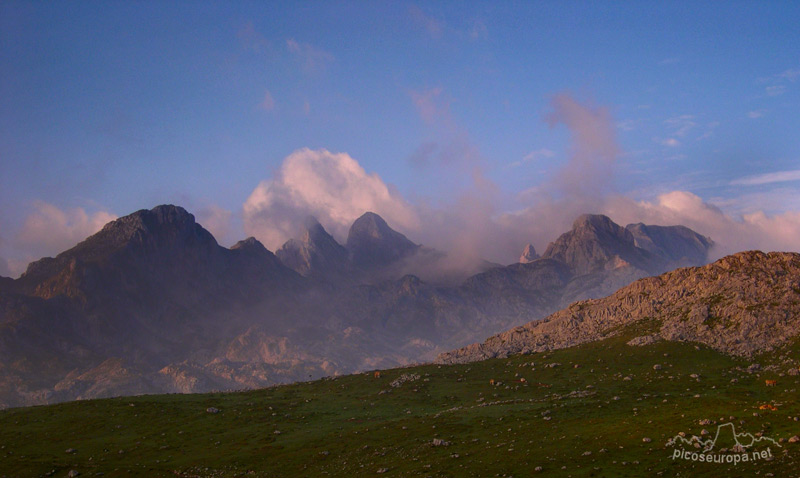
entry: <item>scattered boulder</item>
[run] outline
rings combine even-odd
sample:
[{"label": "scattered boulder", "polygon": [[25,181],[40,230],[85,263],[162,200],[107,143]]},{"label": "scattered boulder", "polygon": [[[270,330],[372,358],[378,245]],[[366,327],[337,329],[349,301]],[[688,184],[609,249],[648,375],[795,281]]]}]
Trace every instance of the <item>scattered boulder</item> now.
[{"label": "scattered boulder", "polygon": [[438,438],[434,438],[432,441],[432,445],[435,446],[449,446],[450,444],[450,442]]},{"label": "scattered boulder", "polygon": [[796,435],[795,435],[788,439],[789,444],[790,443],[795,443],[800,442],[800,436]]},{"label": "scattered boulder", "polygon": [[660,370],[662,369],[662,365],[658,364],[654,364],[656,365],[653,365],[653,370]]},{"label": "scattered boulder", "polygon": [[644,443],[648,443],[652,442],[652,439],[648,437],[644,437],[643,439],[642,437],[642,440]]},{"label": "scattered boulder", "polygon": [[221,411],[217,408],[215,407],[208,407],[206,410],[207,413],[216,414],[220,412]]}]

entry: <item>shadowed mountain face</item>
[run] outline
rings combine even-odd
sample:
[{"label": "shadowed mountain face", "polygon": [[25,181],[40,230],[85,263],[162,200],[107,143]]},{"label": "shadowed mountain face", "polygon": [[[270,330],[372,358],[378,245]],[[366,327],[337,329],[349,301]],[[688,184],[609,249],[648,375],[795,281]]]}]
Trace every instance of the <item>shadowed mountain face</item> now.
[{"label": "shadowed mountain face", "polygon": [[347,250],[339,244],[335,240],[319,223],[315,218],[309,217],[306,221],[306,231],[301,238],[288,240],[276,253],[277,257],[287,266],[304,276],[322,277],[347,274],[352,272],[349,262]]},{"label": "shadowed mountain face", "polygon": [[380,268],[409,256],[417,250],[419,246],[410,241],[402,234],[390,228],[382,218],[376,214],[367,212],[356,220],[351,227],[347,239],[346,248],[354,265],[365,270],[372,270]]},{"label": "shadowed mountain face", "polygon": [[538,259],[530,247],[529,262],[491,268],[453,286],[434,285],[407,273],[422,265],[432,268],[447,255],[416,245],[374,213],[367,213],[354,222],[345,246],[338,244],[315,219],[308,222],[305,235],[287,242],[275,256],[253,237],[224,249],[184,208],[160,206],[118,219],[72,249],[31,264],[21,279],[0,281],[0,405],[9,406],[124,394],[201,391],[255,387],[359,370],[390,367],[430,359],[442,352],[550,313],[572,300],[603,296],[670,263],[702,259],[711,242],[687,229],[635,225],[632,232],[601,216],[583,216]]},{"label": "shadowed mountain face", "polygon": [[619,290],[609,297],[575,303],[543,320],[533,321],[466,347],[439,355],[437,363],[463,363],[514,354],[548,351],[600,340],[622,333],[627,326],[638,324],[653,332],[631,340],[630,345],[640,345],[662,340],[698,342],[726,354],[749,357],[757,353],[770,352],[788,344],[800,335],[800,254],[748,251],[725,257],[706,266],[678,269],[658,276],[642,279]]}]

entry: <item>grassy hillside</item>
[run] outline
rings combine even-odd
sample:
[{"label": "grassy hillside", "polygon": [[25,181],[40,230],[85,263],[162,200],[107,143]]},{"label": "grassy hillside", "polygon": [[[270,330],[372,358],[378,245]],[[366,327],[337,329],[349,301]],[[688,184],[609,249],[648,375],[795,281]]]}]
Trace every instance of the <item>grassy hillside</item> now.
[{"label": "grassy hillside", "polygon": [[[797,357],[798,347],[756,361],[781,364],[772,371],[746,372],[752,361],[741,361],[692,344],[658,343],[642,347],[627,346],[625,342],[642,331],[631,331],[620,337],[561,351],[451,366],[430,365],[363,374],[240,393],[146,396],[88,401],[0,411],[0,476],[65,476],[74,469],[82,476],[262,476],[266,477],[371,476],[573,476],[789,476],[799,468],[800,443],[788,443],[788,438],[800,433],[800,406],[796,401],[800,377],[781,374],[790,367],[783,360]],[[770,450],[771,458],[733,465],[672,459],[675,447],[664,444],[679,432],[699,435],[703,427],[714,434],[719,424],[734,421],[737,431],[762,434],[782,443],[757,444],[753,449]],[[777,386],[765,387],[765,379],[777,379]],[[758,410],[762,404],[773,404],[777,410]],[[434,438],[448,443],[434,445]]]}]

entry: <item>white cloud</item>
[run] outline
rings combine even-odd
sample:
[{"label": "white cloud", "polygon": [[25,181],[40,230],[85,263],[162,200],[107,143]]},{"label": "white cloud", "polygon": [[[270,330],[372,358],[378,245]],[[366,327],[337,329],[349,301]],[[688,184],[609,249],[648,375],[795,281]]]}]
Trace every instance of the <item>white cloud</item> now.
[{"label": "white cloud", "polygon": [[620,153],[620,149],[616,141],[616,132],[613,120],[608,109],[578,102],[570,94],[560,94],[553,97],[551,101],[552,112],[545,117],[551,127],[562,122],[571,132],[571,149],[567,163],[557,176],[554,185],[562,194],[575,198],[591,199],[604,194],[612,186],[613,170]]},{"label": "white cloud", "polygon": [[793,82],[798,78],[800,78],[800,69],[789,69],[777,75],[778,78]]},{"label": "white cloud", "polygon": [[213,204],[197,211],[197,222],[210,232],[220,244],[226,245],[230,245],[233,238],[231,237],[232,231],[232,212]]},{"label": "white cloud", "polygon": [[664,121],[665,125],[673,130],[673,135],[680,137],[684,136],[691,130],[697,126],[697,124],[694,120],[694,116],[690,115],[683,115],[670,118]]},{"label": "white cloud", "polygon": [[322,71],[331,63],[336,59],[331,53],[307,43],[300,43],[293,39],[287,39],[286,43],[288,51],[297,57],[304,71],[308,73],[313,73]]},{"label": "white cloud", "polygon": [[788,171],[781,171],[745,177],[734,180],[729,183],[732,185],[760,185],[800,180],[800,170],[790,170]]},{"label": "white cloud", "polygon": [[438,20],[424,13],[420,8],[415,5],[411,5],[408,10],[412,21],[425,30],[432,38],[441,38],[444,30],[443,24]]},{"label": "white cloud", "polygon": [[609,198],[604,207],[605,212],[618,223],[644,222],[648,224],[670,225],[681,224],[712,238],[717,244],[713,252],[715,258],[744,250],[757,249],[768,251],[800,251],[800,212],[789,212],[769,216],[763,212],[759,211],[736,218],[709,204],[691,192],[683,191],[673,191],[658,196],[655,201],[636,201],[620,196]]},{"label": "white cloud", "polygon": [[409,92],[410,97],[420,116],[426,123],[432,123],[438,118],[444,117],[447,118],[449,114],[448,109],[448,105],[440,100],[442,90],[441,86],[436,88],[430,88],[423,91],[415,91],[413,90]]},{"label": "white cloud", "polygon": [[751,119],[757,119],[763,117],[767,110],[761,109],[757,110],[755,110],[748,112],[747,116]]},{"label": "white cloud", "polygon": [[297,236],[306,215],[314,215],[325,228],[341,241],[345,239],[347,231],[354,220],[367,211],[372,211],[382,216],[392,227],[405,232],[418,229],[420,225],[418,216],[414,209],[376,174],[368,174],[357,161],[345,153],[332,153],[326,150],[312,150],[305,148],[288,155],[274,179],[262,181],[251,194],[243,206],[243,215],[245,231],[261,240],[269,249],[274,250],[282,245],[287,239]]},{"label": "white cloud", "polygon": [[262,100],[259,104],[259,108],[264,109],[262,110],[269,111],[275,108],[275,104],[274,99],[270,92],[271,91],[266,90]]},{"label": "white cloud", "polygon": [[44,256],[53,256],[73,246],[98,231],[107,223],[118,217],[106,211],[99,211],[89,214],[83,208],[61,209],[54,205],[42,201],[38,201],[33,204],[34,210],[26,219],[14,242],[15,248],[27,254],[30,258],[37,259]]},{"label": "white cloud", "polygon": [[671,147],[675,147],[680,146],[680,142],[677,139],[673,138],[669,138],[662,140],[660,143],[665,146]]},{"label": "white cloud", "polygon": [[533,151],[532,151],[524,156],[521,160],[510,163],[508,167],[517,167],[523,164],[536,161],[542,158],[551,158],[555,157],[555,152],[546,148],[543,148]]},{"label": "white cloud", "polygon": [[261,53],[269,48],[269,41],[255,29],[253,22],[248,21],[237,30],[237,36],[239,39],[243,48],[257,53]]},{"label": "white cloud", "polygon": [[785,93],[786,89],[787,88],[783,85],[772,85],[774,86],[769,86],[765,88],[765,91],[768,96],[772,96],[772,97],[781,95]]}]

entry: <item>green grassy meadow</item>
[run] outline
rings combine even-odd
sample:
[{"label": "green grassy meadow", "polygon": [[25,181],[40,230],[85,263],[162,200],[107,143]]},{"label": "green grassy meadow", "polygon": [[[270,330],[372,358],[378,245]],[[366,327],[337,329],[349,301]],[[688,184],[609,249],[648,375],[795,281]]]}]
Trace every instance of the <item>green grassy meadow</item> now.
[{"label": "green grassy meadow", "polygon": [[[738,360],[692,344],[663,342],[636,348],[624,343],[634,335],[626,335],[566,350],[450,366],[427,365],[340,377],[246,392],[187,395],[140,396],[75,402],[0,411],[0,477],[66,476],[72,469],[84,476],[279,477],[364,476],[499,477],[556,476],[572,477],[711,476],[798,476],[800,443],[788,443],[788,438],[800,433],[800,407],[796,402],[800,376],[779,375],[786,367],[751,374],[743,370],[755,360]],[[734,422],[738,432],[761,433],[783,444],[769,444],[771,459],[734,464],[703,463],[672,458],[675,447],[665,443],[679,432],[699,435],[703,427],[713,433],[724,422]],[[780,357],[798,357],[798,347],[759,358],[764,366]],[[761,404],[773,404],[778,410],[758,410]],[[778,380],[777,386],[765,387],[765,378]],[[712,420],[711,424],[699,425],[701,419]],[[434,438],[448,443],[434,445]]]}]

